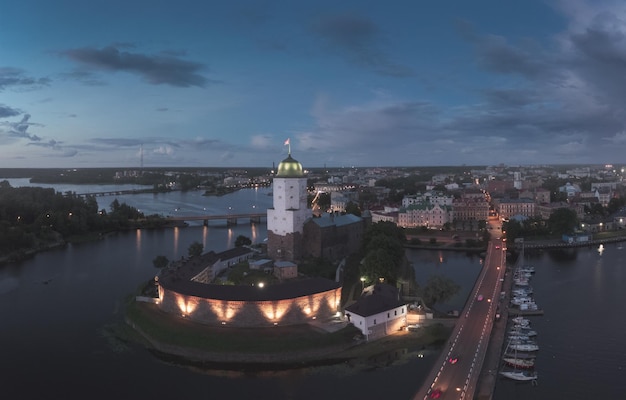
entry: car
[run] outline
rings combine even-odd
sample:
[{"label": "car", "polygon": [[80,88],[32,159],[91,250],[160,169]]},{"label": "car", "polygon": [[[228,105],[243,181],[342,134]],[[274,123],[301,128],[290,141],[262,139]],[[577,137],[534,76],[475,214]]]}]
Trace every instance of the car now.
[{"label": "car", "polygon": [[500,249],[501,248],[500,245],[496,245],[495,248],[496,249]]},{"label": "car", "polygon": [[459,357],[457,355],[453,355],[448,358],[448,362],[453,365],[457,363],[459,361]]},{"label": "car", "polygon": [[477,301],[482,301],[484,298],[482,294],[480,294],[479,296],[478,294]]},{"label": "car", "polygon": [[438,399],[440,398],[442,394],[442,390],[440,389],[436,389],[431,392],[429,397],[432,399]]}]

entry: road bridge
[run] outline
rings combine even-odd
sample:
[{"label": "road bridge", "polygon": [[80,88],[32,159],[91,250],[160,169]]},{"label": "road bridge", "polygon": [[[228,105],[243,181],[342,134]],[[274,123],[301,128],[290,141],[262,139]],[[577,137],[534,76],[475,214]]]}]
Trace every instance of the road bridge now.
[{"label": "road bridge", "polygon": [[[413,400],[427,400],[436,392],[437,398],[443,399],[470,400],[475,398],[477,386],[493,327],[495,315],[498,305],[502,282],[506,268],[506,256],[502,239],[492,237],[489,243],[483,266],[475,285],[463,311],[459,318],[447,344],[439,358],[434,365],[430,374],[416,394]],[[449,361],[451,357],[457,359],[453,363]]]},{"label": "road bridge", "polygon": [[167,220],[172,221],[180,222],[199,221],[203,221],[203,223],[206,227],[210,221],[215,220],[226,220],[228,226],[233,225],[237,225],[239,219],[249,219],[250,223],[260,223],[262,218],[265,218],[267,214],[265,211],[260,213],[248,213],[228,214],[218,215],[174,216],[170,216],[166,217]]}]

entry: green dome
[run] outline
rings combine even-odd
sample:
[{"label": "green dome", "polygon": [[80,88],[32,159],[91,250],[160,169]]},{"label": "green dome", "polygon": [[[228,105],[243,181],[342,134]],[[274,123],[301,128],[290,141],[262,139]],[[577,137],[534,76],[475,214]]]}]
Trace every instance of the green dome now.
[{"label": "green dome", "polygon": [[279,163],[276,177],[287,178],[298,178],[304,176],[303,169],[302,165],[294,159],[290,155],[285,159]]}]

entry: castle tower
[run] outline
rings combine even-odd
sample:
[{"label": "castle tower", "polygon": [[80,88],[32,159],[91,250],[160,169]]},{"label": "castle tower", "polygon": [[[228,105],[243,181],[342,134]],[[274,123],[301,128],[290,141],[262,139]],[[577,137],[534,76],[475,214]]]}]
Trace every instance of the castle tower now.
[{"label": "castle tower", "polygon": [[292,261],[300,259],[302,255],[302,246],[304,222],[311,216],[311,210],[307,208],[307,181],[301,164],[291,157],[290,150],[288,157],[279,163],[277,173],[273,181],[273,207],[267,210],[267,226],[268,242],[267,246],[268,256],[274,259]]}]

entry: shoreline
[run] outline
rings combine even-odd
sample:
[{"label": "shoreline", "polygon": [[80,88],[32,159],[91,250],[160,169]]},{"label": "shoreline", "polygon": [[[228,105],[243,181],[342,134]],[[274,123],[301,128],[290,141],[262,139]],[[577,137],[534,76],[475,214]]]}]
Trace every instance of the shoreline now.
[{"label": "shoreline", "polygon": [[[118,331],[115,335],[124,341],[137,343],[144,346],[160,358],[167,358],[179,364],[196,365],[225,370],[265,370],[269,369],[280,370],[348,364],[353,367],[361,365],[371,365],[373,359],[380,355],[401,350],[405,352],[437,348],[448,340],[451,328],[438,321],[416,332],[403,330],[373,341],[353,340],[354,332],[350,329],[330,333],[308,325],[279,327],[275,328],[233,328],[229,330],[176,319],[161,313],[147,303],[125,312],[123,323],[131,333]],[[246,348],[239,346],[234,336],[243,336],[244,341],[252,337],[256,339],[252,345]],[[190,345],[181,344],[188,340]],[[218,347],[219,351],[211,350]]]}]

